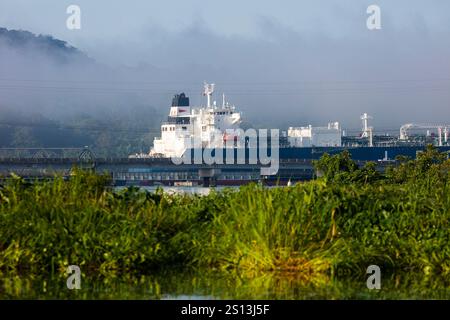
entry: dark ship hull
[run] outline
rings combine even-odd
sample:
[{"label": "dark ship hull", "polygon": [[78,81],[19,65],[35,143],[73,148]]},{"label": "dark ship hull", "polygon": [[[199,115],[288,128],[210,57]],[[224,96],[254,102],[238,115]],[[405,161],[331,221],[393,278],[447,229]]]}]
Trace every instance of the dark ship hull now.
[{"label": "dark ship hull", "polygon": [[[130,168],[115,180],[117,185],[156,186],[160,185],[169,186],[186,185],[191,184],[197,186],[237,186],[253,182],[261,183],[267,185],[285,185],[289,183],[308,180],[314,178],[313,160],[317,160],[326,153],[331,154],[337,154],[347,149],[352,158],[361,164],[368,161],[376,162],[378,170],[384,170],[386,166],[394,164],[396,156],[406,156],[414,159],[420,152],[424,150],[426,146],[407,146],[403,147],[332,147],[298,148],[287,147],[279,149],[279,167],[277,173],[268,175],[262,173],[261,168],[268,166],[249,162],[250,149],[245,149],[245,164],[239,163],[237,159],[238,150],[234,149],[234,160],[227,164],[225,150],[223,156],[223,163],[208,164],[195,162],[194,153],[203,154],[204,150],[187,150],[187,154],[191,155],[184,164],[176,164],[170,159],[159,159],[156,166],[153,160],[143,160]],[[440,152],[450,152],[450,146],[436,147]],[[268,155],[272,154],[271,150],[267,150]],[[209,151],[213,156],[215,151]]]}]

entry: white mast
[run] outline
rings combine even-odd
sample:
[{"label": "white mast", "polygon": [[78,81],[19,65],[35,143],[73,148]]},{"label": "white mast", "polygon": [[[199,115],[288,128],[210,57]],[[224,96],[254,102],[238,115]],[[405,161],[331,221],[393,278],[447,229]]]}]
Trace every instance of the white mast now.
[{"label": "white mast", "polygon": [[204,95],[207,96],[207,107],[210,108],[211,106],[211,96],[214,91],[214,88],[215,84],[209,84],[205,82],[204,83]]},{"label": "white mast", "polygon": [[368,122],[369,119],[371,119],[373,118],[366,113],[364,113],[361,117],[361,119],[363,123],[363,130],[362,137],[366,137],[365,138],[369,137],[370,133],[371,132],[369,132],[371,128],[369,127]]}]

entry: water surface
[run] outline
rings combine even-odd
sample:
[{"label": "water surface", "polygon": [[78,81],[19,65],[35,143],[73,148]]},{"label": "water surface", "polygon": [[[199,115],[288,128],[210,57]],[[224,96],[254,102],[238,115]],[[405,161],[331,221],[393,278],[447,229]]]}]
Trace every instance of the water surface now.
[{"label": "water surface", "polygon": [[292,299],[450,299],[450,284],[448,279],[439,277],[428,277],[422,274],[393,274],[382,277],[382,286],[380,290],[368,290],[365,276],[356,277],[334,278],[323,276],[306,279],[301,274],[271,273],[244,276],[238,273],[213,272],[208,270],[196,271],[167,271],[139,277],[131,276],[123,276],[115,278],[104,278],[82,277],[80,290],[68,290],[65,277],[39,277],[33,278],[22,276],[0,277],[0,299],[157,299]]}]

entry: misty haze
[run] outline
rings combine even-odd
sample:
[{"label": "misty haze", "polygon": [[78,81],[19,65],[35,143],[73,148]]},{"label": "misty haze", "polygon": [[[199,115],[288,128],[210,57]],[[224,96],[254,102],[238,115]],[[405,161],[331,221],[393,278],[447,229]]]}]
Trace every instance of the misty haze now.
[{"label": "misty haze", "polygon": [[242,12],[234,12],[231,4],[206,4],[197,0],[182,4],[174,1],[154,7],[140,0],[132,7],[125,3],[77,1],[83,13],[81,30],[67,30],[66,25],[68,1],[61,1],[56,5],[50,1],[6,1],[0,4],[0,82],[0,143],[1,147],[22,146],[95,146],[104,154],[111,153],[125,155],[131,152],[147,152],[159,130],[174,94],[185,91],[194,106],[205,102],[202,93],[203,81],[216,83],[216,99],[220,102],[222,91],[243,113],[243,120],[253,127],[279,128],[284,131],[290,126],[324,125],[331,121],[339,121],[344,129],[355,134],[360,130],[360,115],[365,112],[372,115],[376,134],[398,134],[399,127],[406,122],[449,123],[450,23],[446,15],[450,10],[450,3],[438,0],[433,8],[427,8],[418,1],[379,1],[382,11],[382,30],[370,31],[366,27],[368,1],[327,1],[285,2],[284,7],[272,1],[249,1],[241,6]]}]

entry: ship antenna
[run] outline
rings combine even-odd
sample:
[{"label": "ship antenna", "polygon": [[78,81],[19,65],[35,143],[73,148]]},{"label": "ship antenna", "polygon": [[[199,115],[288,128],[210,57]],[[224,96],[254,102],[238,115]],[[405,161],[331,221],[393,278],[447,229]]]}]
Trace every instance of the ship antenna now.
[{"label": "ship antenna", "polygon": [[204,95],[207,96],[207,107],[210,108],[211,106],[211,96],[214,91],[214,84],[209,84],[205,82],[204,83]]}]

